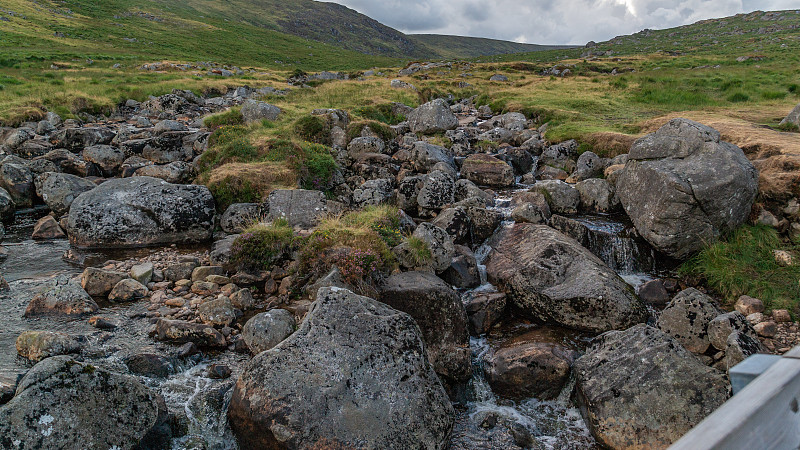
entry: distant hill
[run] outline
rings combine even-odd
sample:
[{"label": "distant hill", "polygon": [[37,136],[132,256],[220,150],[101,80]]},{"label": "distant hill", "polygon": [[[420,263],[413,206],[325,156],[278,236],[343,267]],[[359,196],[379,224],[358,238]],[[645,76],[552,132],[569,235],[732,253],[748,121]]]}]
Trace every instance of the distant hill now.
[{"label": "distant hill", "polygon": [[16,64],[26,60],[49,59],[67,56],[96,59],[143,58],[203,59],[232,64],[270,66],[278,64],[290,64],[309,69],[342,69],[379,65],[399,65],[397,60],[463,58],[511,52],[531,51],[547,47],[485,39],[425,35],[417,36],[406,35],[342,5],[309,0],[3,0],[0,10],[0,66]]}]

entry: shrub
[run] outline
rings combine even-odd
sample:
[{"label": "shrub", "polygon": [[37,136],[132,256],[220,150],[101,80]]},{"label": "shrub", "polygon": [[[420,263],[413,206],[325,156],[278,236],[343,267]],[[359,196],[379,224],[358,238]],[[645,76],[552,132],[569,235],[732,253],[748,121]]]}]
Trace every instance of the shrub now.
[{"label": "shrub", "polygon": [[761,299],[768,309],[776,309],[785,308],[797,314],[800,300],[800,265],[782,267],[775,260],[772,250],[781,249],[792,251],[797,247],[784,246],[776,229],[765,226],[743,226],[727,239],[709,246],[683,265],[680,270],[682,274],[701,278],[712,288],[721,294],[730,306],[742,295],[747,295]]},{"label": "shrub", "polygon": [[736,92],[727,97],[728,101],[733,103],[746,102],[750,100],[750,96],[745,93],[741,92]]},{"label": "shrub", "polygon": [[325,145],[331,145],[331,131],[329,126],[325,120],[318,116],[308,115],[300,118],[295,122],[294,127],[295,134],[302,139],[309,142]]},{"label": "shrub", "polygon": [[208,170],[228,162],[246,162],[251,161],[257,158],[258,154],[257,148],[250,143],[249,134],[249,129],[241,125],[235,125],[233,126],[223,126],[215,130],[209,138],[208,144],[209,148],[201,157],[199,161],[199,167],[201,172]]},{"label": "shrub", "polygon": [[790,84],[787,89],[788,91],[789,92],[794,94],[800,92],[800,85],[793,83],[794,84]]},{"label": "shrub", "polygon": [[432,253],[426,242],[415,236],[409,236],[407,240],[409,250],[411,250],[410,255],[412,259],[411,263],[416,267],[426,266],[432,260]]},{"label": "shrub", "polygon": [[761,93],[762,98],[766,100],[772,100],[783,99],[787,96],[787,92],[777,91],[765,91]]},{"label": "shrub", "polygon": [[249,180],[242,180],[228,176],[219,183],[210,183],[208,187],[214,198],[219,211],[224,211],[231,205],[237,203],[253,203],[261,201],[261,196],[257,190]]},{"label": "shrub", "polygon": [[326,148],[315,144],[304,147],[304,156],[301,161],[299,158],[296,163],[296,168],[300,185],[304,189],[311,189],[324,191],[328,191],[333,187],[332,182],[337,169],[336,161]]},{"label": "shrub", "polygon": [[291,251],[294,244],[294,237],[292,229],[285,220],[277,220],[270,225],[261,224],[250,228],[235,239],[231,247],[231,263],[242,269],[267,270]]},{"label": "shrub", "polygon": [[346,249],[336,263],[344,279],[350,283],[356,283],[367,278],[377,272],[380,265],[380,257],[374,250],[368,249],[364,250],[358,249]]},{"label": "shrub", "polygon": [[244,123],[244,119],[239,108],[234,108],[222,113],[213,115],[204,119],[203,122],[206,127],[212,131],[224,126],[241,125]]}]

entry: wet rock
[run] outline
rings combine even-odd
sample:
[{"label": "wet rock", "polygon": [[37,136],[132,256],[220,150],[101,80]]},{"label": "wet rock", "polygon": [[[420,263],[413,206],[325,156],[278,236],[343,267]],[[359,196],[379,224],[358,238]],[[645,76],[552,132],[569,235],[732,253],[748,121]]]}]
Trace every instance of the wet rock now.
[{"label": "wet rock", "polygon": [[255,316],[246,322],[242,330],[242,336],[247,346],[254,355],[273,348],[292,334],[296,328],[295,320],[291,313],[283,309],[274,309]]},{"label": "wet rock", "polygon": [[379,300],[395,309],[408,313],[420,327],[428,356],[432,366],[437,373],[450,381],[465,382],[471,377],[470,355],[466,312],[458,294],[442,280],[428,272],[406,272],[390,276],[380,290]]},{"label": "wet rock", "polygon": [[463,177],[479,185],[483,185],[495,187],[507,187],[513,185],[515,181],[514,172],[511,166],[499,159],[487,154],[472,154],[463,163],[461,170]]},{"label": "wet rock", "polygon": [[72,245],[86,248],[133,247],[163,244],[200,242],[209,240],[213,234],[215,209],[214,200],[207,187],[196,185],[174,185],[151,177],[136,177],[107,181],[91,191],[81,194],[71,205],[67,229]]},{"label": "wet rock", "polygon": [[732,144],[721,141],[719,131],[686,119],[674,119],[656,132],[638,140],[631,149],[628,161],[617,182],[617,191],[622,204],[641,236],[657,249],[677,259],[684,259],[698,251],[705,245],[718,239],[721,234],[735,229],[747,219],[758,190],[758,173],[740,149]]},{"label": "wet rock", "polygon": [[139,282],[131,278],[127,278],[117,283],[111,291],[108,296],[109,301],[119,303],[129,302],[139,300],[148,295],[148,288]]},{"label": "wet rock", "polygon": [[236,312],[230,300],[225,297],[204,302],[198,307],[197,312],[203,323],[219,328],[231,325],[236,319]]},{"label": "wet rock", "polygon": [[631,287],[604,263],[574,240],[553,229],[543,225],[517,224],[501,230],[488,242],[492,249],[486,261],[488,280],[508,295],[509,302],[529,317],[579,330],[598,332],[624,328],[646,320],[647,314],[645,307],[633,292]]},{"label": "wet rock", "polygon": [[222,348],[226,347],[225,337],[211,326],[178,320],[158,319],[160,320],[156,323],[155,336],[159,341],[164,341],[176,344],[182,344],[191,342],[200,347],[218,348]]},{"label": "wet rock", "polygon": [[657,329],[641,324],[624,331],[613,331],[600,336],[590,350],[575,362],[576,396],[585,419],[593,435],[601,445],[611,448],[665,448],[682,436],[727,400],[729,396],[729,385],[721,373],[704,365],[674,339]]},{"label": "wet rock", "polygon": [[94,316],[88,319],[89,325],[102,330],[112,330],[117,328],[120,326],[120,322],[118,320],[110,318],[99,316]]},{"label": "wet rock", "polygon": [[472,294],[465,307],[468,316],[470,331],[472,335],[478,336],[489,332],[492,327],[501,320],[506,308],[506,295],[502,293],[479,292]]},{"label": "wet rock", "polygon": [[220,219],[220,227],[227,233],[233,234],[240,233],[254,224],[260,219],[261,214],[260,205],[256,203],[236,203],[228,207]]},{"label": "wet rock", "polygon": [[545,203],[544,208],[532,203],[524,203],[512,210],[511,217],[515,222],[520,223],[545,224],[549,222],[550,213],[549,206]]},{"label": "wet rock", "polygon": [[232,370],[229,366],[221,364],[211,364],[207,369],[206,376],[211,379],[220,380],[229,378],[232,374]]},{"label": "wet rock", "polygon": [[425,134],[443,132],[454,129],[458,126],[458,119],[450,109],[445,101],[441,99],[437,99],[420,106],[413,111],[408,116],[408,122],[412,132]]},{"label": "wet rock", "polygon": [[657,279],[646,282],[639,287],[638,294],[639,298],[645,303],[658,307],[666,306],[670,301],[670,296],[664,284],[663,280]]},{"label": "wet rock", "polygon": [[477,287],[481,284],[480,273],[476,258],[471,250],[467,246],[455,245],[455,254],[449,267],[441,274],[441,278],[453,287],[461,289],[468,289]]},{"label": "wet rock", "polygon": [[39,176],[36,181],[36,192],[44,201],[54,214],[59,217],[68,212],[73,201],[81,194],[96,188],[96,184],[89,180],[73,175],[62,173],[55,173],[49,172]]},{"label": "wet rock", "polygon": [[708,327],[711,321],[722,313],[713,303],[713,299],[693,288],[689,288],[677,294],[663,311],[656,325],[660,329],[677,340],[689,351],[699,354],[705,353],[710,344],[710,338],[708,334]]},{"label": "wet rock", "polygon": [[26,208],[32,206],[33,197],[35,193],[35,189],[33,176],[30,170],[22,164],[12,163],[6,162],[0,166],[0,188],[4,189],[9,195],[18,208]]},{"label": "wet rock", "polygon": [[132,377],[118,374],[87,364],[77,362],[66,356],[58,356],[43,360],[29,371],[19,384],[15,397],[5,405],[0,407],[0,448],[57,448],[67,450],[93,448],[111,449],[150,448],[164,448],[168,446],[167,411],[163,398],[140,383]]},{"label": "wet rock", "polygon": [[8,192],[0,186],[0,221],[4,222],[13,220],[14,218],[16,208],[15,203]]},{"label": "wet rock", "polygon": [[315,226],[321,216],[327,213],[327,203],[324,195],[321,191],[305,190],[296,189],[298,190],[276,190],[271,193],[266,203],[262,206],[262,210],[267,212],[266,221],[272,221],[279,218],[286,219],[290,226],[298,226],[308,228]]},{"label": "wet rock", "polygon": [[297,332],[274,348],[258,355],[246,366],[235,387],[229,410],[229,421],[241,448],[309,448],[323,446],[399,449],[404,448],[445,449],[448,445],[455,413],[444,390],[426,358],[419,329],[411,317],[374,300],[335,288],[322,288],[316,302]]},{"label": "wet rock", "polygon": [[81,286],[89,295],[99,297],[104,297],[108,295],[117,283],[129,277],[122,272],[106,270],[92,267],[87,267],[81,275]]},{"label": "wet rock", "polygon": [[412,240],[408,239],[396,247],[392,249],[400,264],[404,267],[411,269],[429,270],[440,272],[448,268],[452,260],[455,250],[452,240],[445,230],[429,223],[421,223],[412,235]]},{"label": "wet rock", "polygon": [[38,220],[34,227],[32,234],[32,239],[37,240],[52,240],[65,238],[66,236],[56,220],[52,216],[48,215]]},{"label": "wet rock", "polygon": [[607,180],[596,178],[592,178],[584,181],[578,182],[575,186],[580,196],[580,202],[579,206],[581,210],[591,213],[611,213],[620,209],[620,204],[613,187]]},{"label": "wet rock", "polygon": [[125,359],[125,363],[131,373],[152,378],[166,378],[177,372],[175,365],[169,358],[161,355],[150,353],[138,353]]},{"label": "wet rock", "polygon": [[455,182],[454,200],[458,202],[473,198],[477,199],[486,205],[490,205],[494,199],[493,195],[481,189],[471,181],[464,179],[460,179]]},{"label": "wet rock", "polygon": [[31,300],[25,311],[25,317],[33,317],[45,315],[56,315],[77,316],[95,313],[99,308],[86,291],[81,288],[76,279],[71,279],[67,276],[59,276],[46,283],[39,293]]},{"label": "wet rock", "polygon": [[80,352],[82,348],[81,342],[71,336],[61,332],[45,331],[25,331],[16,338],[16,349],[18,355],[32,361],[37,362],[53,356],[71,354]]},{"label": "wet rock", "polygon": [[545,400],[556,398],[559,394],[568,380],[572,364],[578,355],[574,352],[556,343],[528,341],[524,335],[503,345],[490,354],[486,361],[484,372],[492,390],[503,397],[519,399],[534,397]]},{"label": "wet rock", "polygon": [[280,108],[264,102],[248,99],[242,104],[241,111],[243,117],[246,123],[249,123],[262,120],[264,119],[272,121],[277,119],[281,112]]}]

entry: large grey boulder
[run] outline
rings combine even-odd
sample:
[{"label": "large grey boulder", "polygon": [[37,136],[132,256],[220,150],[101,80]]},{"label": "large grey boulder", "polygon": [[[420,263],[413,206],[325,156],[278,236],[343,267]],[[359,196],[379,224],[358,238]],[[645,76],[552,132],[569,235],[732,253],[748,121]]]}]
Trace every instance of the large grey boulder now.
[{"label": "large grey boulder", "polygon": [[183,161],[175,161],[168,164],[150,164],[139,168],[134,172],[134,176],[144,176],[158,178],[169,183],[178,184],[185,184],[190,182],[194,177],[194,169],[191,164]]},{"label": "large grey boulder", "polygon": [[266,220],[271,221],[278,219],[283,219],[287,220],[290,226],[312,227],[316,225],[320,217],[327,212],[327,202],[324,195],[321,191],[296,189],[298,190],[276,190],[270,193],[268,199],[262,207],[262,211],[266,212]]},{"label": "large grey boulder", "polygon": [[67,356],[57,356],[43,360],[32,368],[19,383],[14,398],[0,408],[0,449],[110,449],[161,448],[169,447],[165,434],[167,415],[166,405],[161,397],[130,376],[118,374],[87,364],[78,362]]},{"label": "large grey boulder", "polygon": [[322,288],[305,320],[294,334],[273,348],[258,355],[245,367],[235,386],[228,414],[230,424],[241,448],[322,448],[447,449],[454,420],[454,411],[445,391],[425,355],[425,348],[417,325],[411,317],[384,304],[339,288]]},{"label": "large grey boulder", "polygon": [[787,115],[787,117],[782,120],[779,125],[783,126],[784,125],[791,124],[800,127],[800,103]]},{"label": "large grey boulder", "polygon": [[215,202],[208,188],[198,185],[175,185],[152,177],[135,177],[107,181],[91,191],[81,194],[71,205],[67,227],[68,234],[73,245],[86,248],[135,247],[177,243],[203,242],[211,238],[215,223]]},{"label": "large grey boulder", "polygon": [[580,192],[570,185],[559,180],[545,180],[543,181],[538,181],[532,189],[532,191],[541,192],[545,197],[552,212],[559,214],[577,214],[580,203]]},{"label": "large grey boulder", "polygon": [[441,99],[437,99],[420,106],[413,111],[408,116],[408,122],[412,132],[425,134],[430,133],[443,132],[454,129],[458,126],[458,120],[445,101]]},{"label": "large grey boulder", "polygon": [[378,298],[381,302],[401,311],[408,313],[414,319],[421,329],[429,360],[437,373],[451,382],[467,382],[472,374],[470,356],[467,314],[459,296],[449,285],[432,273],[428,272],[405,272],[390,276],[382,287]]},{"label": "large grey boulder", "polygon": [[547,226],[524,223],[518,223],[502,229],[488,242],[492,249],[485,263],[489,281],[508,295],[509,301],[526,315],[535,319],[575,329],[596,332],[627,328],[632,325],[645,321],[647,317],[645,306],[637,297],[630,286],[605,264],[576,241]]},{"label": "large grey boulder", "polygon": [[50,142],[58,148],[64,148],[76,153],[88,147],[100,144],[110,144],[117,133],[107,128],[99,127],[78,127],[76,128],[65,128],[51,135]]},{"label": "large grey boulder", "polygon": [[576,396],[585,419],[593,435],[602,446],[610,448],[666,448],[725,402],[729,396],[729,385],[722,373],[704,365],[674,339],[657,329],[641,324],[624,331],[613,331],[602,335],[588,352],[576,361],[573,368],[576,380]]},{"label": "large grey boulder", "polygon": [[484,185],[494,187],[507,187],[513,185],[515,181],[514,172],[513,168],[505,162],[493,156],[486,154],[473,154],[466,158],[462,165],[461,172],[463,177],[479,185]]},{"label": "large grey boulder", "polygon": [[44,201],[54,214],[58,217],[68,212],[73,201],[81,194],[95,188],[96,184],[89,180],[74,175],[62,173],[47,172],[36,178],[36,190],[39,197]]},{"label": "large grey boulder", "polygon": [[280,108],[270,104],[256,100],[248,99],[242,104],[241,111],[242,115],[246,123],[258,121],[264,119],[272,121],[277,119],[281,112]]},{"label": "large grey boulder", "polygon": [[390,200],[394,193],[391,180],[379,178],[366,181],[353,191],[353,203],[359,207],[363,207],[382,204]]},{"label": "large grey boulder", "polygon": [[714,129],[686,119],[674,119],[656,132],[636,141],[629,154],[629,159],[617,181],[617,195],[640,235],[657,249],[677,259],[687,258],[724,233],[734,230],[745,221],[750,212],[758,190],[758,173],[740,149],[734,145],[720,140],[720,134]]},{"label": "large grey boulder", "polygon": [[439,210],[454,201],[454,197],[455,187],[453,178],[448,174],[438,170],[434,170],[428,174],[422,177],[423,184],[417,196],[417,205],[422,208],[430,210]]},{"label": "large grey boulder", "polygon": [[107,145],[97,145],[85,148],[82,154],[84,160],[96,164],[101,170],[104,176],[109,177],[116,175],[120,167],[125,160],[125,155],[123,151],[118,148]]},{"label": "large grey boulder", "polygon": [[385,153],[386,146],[383,140],[378,137],[369,136],[367,137],[357,137],[350,141],[347,147],[348,153],[352,158],[367,153],[374,153],[381,154]]},{"label": "large grey boulder", "polygon": [[274,309],[256,315],[247,321],[242,330],[242,336],[246,345],[254,355],[270,349],[274,347],[293,333],[296,328],[295,320],[291,313],[283,309]]},{"label": "large grey boulder", "polygon": [[237,203],[229,206],[223,214],[220,220],[220,227],[227,233],[233,234],[242,232],[254,224],[257,223],[261,216],[261,208],[259,204],[255,203]]},{"label": "large grey boulder", "polygon": [[33,175],[29,169],[25,165],[13,162],[7,162],[0,165],[0,187],[9,193],[17,207],[24,208],[32,206],[33,199],[35,192],[35,188]]}]

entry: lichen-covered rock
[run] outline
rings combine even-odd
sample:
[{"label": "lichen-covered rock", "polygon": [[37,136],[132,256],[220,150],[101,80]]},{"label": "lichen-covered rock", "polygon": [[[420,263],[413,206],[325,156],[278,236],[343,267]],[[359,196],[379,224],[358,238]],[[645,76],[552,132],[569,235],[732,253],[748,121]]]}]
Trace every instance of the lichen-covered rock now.
[{"label": "lichen-covered rock", "polygon": [[413,111],[408,116],[408,122],[412,132],[425,134],[430,133],[444,132],[449,130],[454,129],[458,126],[458,119],[450,109],[445,101],[441,99],[437,99],[420,106]]},{"label": "lichen-covered rock", "polygon": [[246,123],[250,123],[264,119],[272,121],[277,119],[281,112],[280,108],[270,104],[252,99],[248,99],[242,104],[241,111],[243,117]]},{"label": "lichen-covered rock", "polygon": [[680,342],[684,348],[694,353],[700,354],[705,353],[710,344],[710,338],[708,332],[708,327],[712,320],[722,313],[713,303],[713,299],[693,288],[689,288],[676,295],[663,311],[656,325],[660,329]]},{"label": "lichen-covered rock", "polygon": [[415,244],[410,243],[408,239],[396,247],[391,249],[402,266],[410,269],[429,270],[440,272],[448,268],[452,260],[455,250],[452,240],[446,231],[430,223],[422,223],[415,230],[411,237],[415,240]]},{"label": "lichen-covered rock", "polygon": [[65,128],[51,135],[50,142],[58,148],[63,148],[75,152],[79,152],[85,148],[100,144],[110,144],[116,135],[116,133],[108,128],[98,127],[77,127],[75,128]]},{"label": "lichen-covered rock", "polygon": [[270,349],[274,347],[291,335],[296,330],[296,323],[294,318],[291,313],[283,309],[274,309],[272,310],[258,314],[246,322],[242,330],[242,336],[247,346],[254,355]]},{"label": "lichen-covered rock", "polygon": [[224,348],[226,345],[225,337],[211,326],[178,320],[159,319],[156,325],[155,336],[158,340],[178,344],[183,344],[191,341],[200,347],[219,348]]},{"label": "lichen-covered rock", "polygon": [[139,300],[145,297],[149,292],[146,286],[145,286],[138,281],[131,278],[127,278],[118,282],[110,292],[108,296],[109,301],[118,303]]},{"label": "lichen-covered rock", "polygon": [[430,362],[437,373],[450,381],[466,382],[472,376],[468,335],[467,316],[459,295],[441,279],[429,272],[405,272],[390,276],[380,290],[379,300],[395,309],[408,313],[420,327]]},{"label": "lichen-covered rock", "polygon": [[392,188],[392,184],[391,180],[378,178],[367,181],[353,191],[353,202],[357,207],[375,206],[389,201],[392,197],[394,192]]},{"label": "lichen-covered rock", "polygon": [[559,214],[577,214],[580,201],[580,194],[578,190],[567,184],[558,180],[547,180],[537,182],[532,190],[542,193],[546,199],[552,212]]},{"label": "lichen-covered rock", "polygon": [[455,168],[455,163],[452,153],[444,147],[439,146],[422,141],[417,141],[412,148],[411,153],[412,161],[415,169],[420,172],[427,172],[433,168],[437,163],[444,163],[451,167]]},{"label": "lichen-covered rock", "polygon": [[492,249],[485,263],[489,281],[508,295],[509,302],[529,317],[575,329],[597,332],[626,328],[646,320],[648,314],[643,304],[637,297],[630,286],[603,262],[574,240],[547,226],[519,223],[502,229],[488,242]]},{"label": "lichen-covered rock", "polygon": [[33,199],[35,192],[35,188],[33,174],[25,165],[11,162],[7,162],[0,165],[0,187],[6,191],[18,208],[26,208],[32,206]]},{"label": "lichen-covered rock", "polygon": [[84,149],[82,153],[83,159],[88,162],[96,164],[100,169],[105,177],[110,177],[116,175],[119,171],[120,167],[125,160],[125,155],[123,151],[118,148],[107,145],[96,145]]},{"label": "lichen-covered rock", "polygon": [[607,180],[598,178],[592,178],[577,183],[575,187],[579,194],[580,198],[579,206],[581,210],[590,213],[611,213],[619,210],[621,206],[613,186]]},{"label": "lichen-covered rock", "polygon": [[677,259],[685,259],[724,233],[734,230],[745,221],[749,214],[758,190],[758,173],[739,147],[720,140],[720,134],[714,129],[686,119],[673,119],[656,132],[636,141],[629,154],[629,159],[616,184],[619,199],[640,235],[657,249]]},{"label": "lichen-covered rock", "polygon": [[198,185],[174,185],[152,177],[135,177],[107,181],[93,190],[82,194],[71,204],[67,228],[72,245],[85,248],[135,247],[177,243],[186,243],[207,241],[211,238],[215,223],[215,202],[208,188]]},{"label": "lichen-covered rock", "polygon": [[216,327],[223,327],[231,325],[236,319],[236,312],[229,298],[223,297],[202,303],[197,309],[197,313],[203,323]]},{"label": "lichen-covered rock", "polygon": [[296,189],[298,190],[276,190],[270,193],[267,201],[262,206],[262,211],[265,211],[267,215],[266,220],[271,221],[277,219],[283,219],[287,220],[290,226],[312,227],[316,225],[320,217],[328,212],[327,203],[324,194],[320,191]]},{"label": "lichen-covered rock", "polygon": [[261,216],[261,209],[259,204],[255,203],[237,203],[229,206],[223,214],[220,220],[220,227],[227,233],[233,234],[242,232],[257,222]]},{"label": "lichen-covered rock", "polygon": [[14,217],[16,209],[16,205],[14,201],[9,194],[4,188],[0,187],[0,222],[11,221]]},{"label": "lichen-covered rock", "polygon": [[95,313],[99,308],[89,294],[81,287],[76,279],[72,279],[68,276],[63,275],[54,278],[44,284],[40,291],[30,302],[25,312],[25,317],[33,317],[43,315],[56,315],[77,316]]},{"label": "lichen-covered rock", "polygon": [[12,400],[0,407],[0,448],[29,450],[49,448],[69,450],[100,449],[168,448],[167,412],[164,399],[132,377],[118,374],[91,365],[78,362],[67,356],[56,356],[42,361],[32,368],[21,381]]},{"label": "lichen-covered rock", "polygon": [[724,403],[729,397],[729,385],[722,373],[704,365],[677,341],[658,329],[641,324],[624,331],[613,331],[602,335],[588,352],[576,361],[573,367],[576,380],[577,399],[590,430],[600,444],[609,448],[666,448]]},{"label": "lichen-covered rock", "polygon": [[484,185],[494,187],[507,187],[513,185],[515,181],[514,172],[513,168],[505,162],[493,156],[486,154],[474,154],[467,157],[462,166],[461,171],[463,177],[479,185]]},{"label": "lichen-covered rock", "polygon": [[15,344],[18,355],[31,361],[38,362],[49,357],[77,353],[81,351],[82,345],[77,339],[65,333],[50,331],[25,331],[18,336]]},{"label": "lichen-covered rock", "polygon": [[454,420],[454,411],[445,391],[425,356],[425,349],[417,325],[411,317],[386,305],[339,288],[323,288],[299,330],[275,347],[258,355],[246,366],[236,384],[228,413],[229,421],[241,448],[371,448],[394,449],[418,448],[435,450],[447,448]]},{"label": "lichen-covered rock", "polygon": [[454,182],[451,176],[439,170],[434,170],[423,177],[423,185],[417,197],[417,203],[419,207],[430,210],[441,210],[444,206],[453,202],[454,196]]}]

